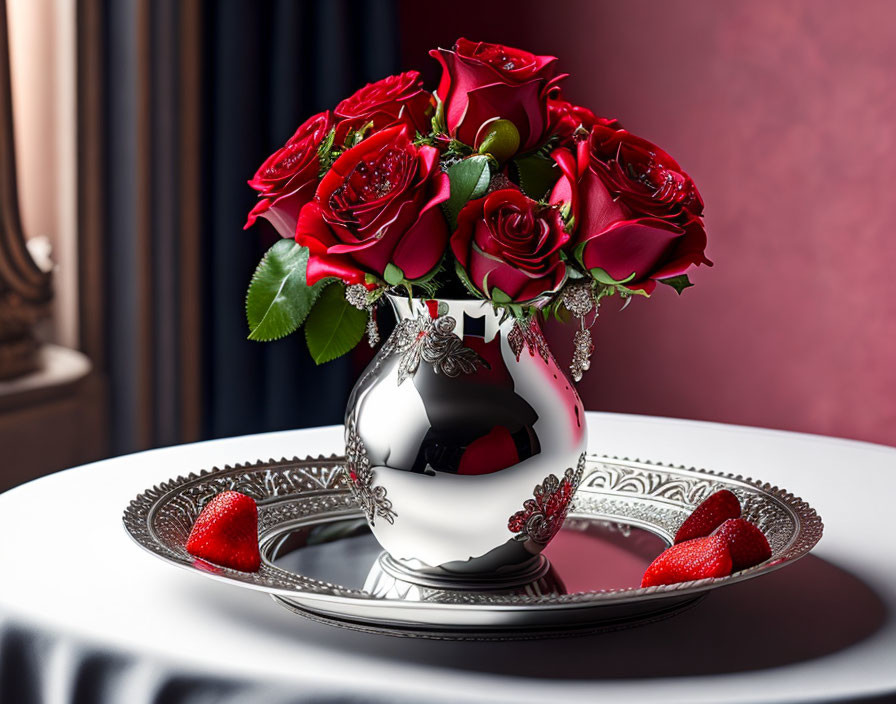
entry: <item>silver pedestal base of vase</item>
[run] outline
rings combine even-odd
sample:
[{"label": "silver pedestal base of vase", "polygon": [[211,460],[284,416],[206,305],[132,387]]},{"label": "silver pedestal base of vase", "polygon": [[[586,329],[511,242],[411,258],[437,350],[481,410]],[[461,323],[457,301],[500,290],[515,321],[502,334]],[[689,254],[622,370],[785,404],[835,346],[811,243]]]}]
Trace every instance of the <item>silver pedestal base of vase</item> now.
[{"label": "silver pedestal base of vase", "polygon": [[390,557],[381,563],[388,574],[421,585],[445,584],[446,588],[480,588],[483,583],[520,585],[537,579],[547,568],[538,555],[560,529],[583,471],[586,436],[584,408],[574,386],[552,356],[536,320],[518,321],[497,311],[489,302],[472,300],[424,301],[389,296],[399,318],[397,327],[355,385],[346,412],[346,475],[358,503],[366,515],[373,534]]},{"label": "silver pedestal base of vase", "polygon": [[467,590],[510,589],[532,584],[543,577],[550,569],[550,562],[542,555],[532,556],[527,562],[505,566],[500,566],[493,571],[461,572],[452,571],[448,565],[432,568],[415,565],[413,561],[397,560],[388,553],[383,551],[370,573],[381,572],[395,580],[434,589]]},{"label": "silver pedestal base of vase", "polygon": [[423,572],[409,568],[383,551],[372,566],[364,585],[364,590],[379,598],[398,599],[410,601],[438,601],[441,595],[449,594],[490,592],[507,596],[513,595],[535,597],[565,593],[565,586],[553,569],[548,559],[541,555],[534,556],[529,563],[513,571],[490,574],[475,574],[464,577],[454,574],[436,574],[431,570]]}]

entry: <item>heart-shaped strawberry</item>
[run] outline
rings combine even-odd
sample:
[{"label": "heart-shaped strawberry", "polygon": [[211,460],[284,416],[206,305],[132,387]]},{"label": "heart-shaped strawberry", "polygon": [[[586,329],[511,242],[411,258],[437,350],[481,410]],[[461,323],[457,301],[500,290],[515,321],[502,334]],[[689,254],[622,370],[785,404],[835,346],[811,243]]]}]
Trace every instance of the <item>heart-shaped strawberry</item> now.
[{"label": "heart-shaped strawberry", "polygon": [[731,491],[723,489],[712,494],[699,504],[679,528],[674,539],[676,544],[696,538],[708,536],[727,519],[738,518],[741,514],[741,507],[737,498]]},{"label": "heart-shaped strawberry", "polygon": [[770,558],[772,554],[770,546],[765,536],[760,529],[753,524],[742,518],[726,520],[713,534],[727,540],[734,570],[741,570],[758,564]]},{"label": "heart-shaped strawberry", "polygon": [[256,502],[250,497],[235,491],[226,491],[217,495],[204,507],[193,526],[186,544],[186,549],[190,554],[216,564],[243,571],[253,572],[258,570],[261,563],[257,533],[258,518]]},{"label": "heart-shaped strawberry", "polygon": [[727,541],[724,537],[714,535],[708,537],[698,538],[671,546],[657,557],[647,569],[642,579],[641,587],[646,587],[683,582],[708,578],[722,577],[731,574],[732,564]]}]

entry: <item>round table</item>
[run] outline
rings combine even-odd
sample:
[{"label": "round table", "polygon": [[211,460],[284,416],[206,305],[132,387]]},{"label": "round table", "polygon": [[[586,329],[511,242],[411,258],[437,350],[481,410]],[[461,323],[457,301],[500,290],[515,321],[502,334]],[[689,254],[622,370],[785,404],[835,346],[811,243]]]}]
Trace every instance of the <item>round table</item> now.
[{"label": "round table", "polygon": [[161,449],[94,463],[40,479],[0,495],[0,701],[12,703],[264,702],[270,704],[301,702],[483,701],[494,702],[738,702],[827,701],[896,696],[896,551],[891,524],[896,485],[896,449],[840,439],[710,423],[589,412],[590,451],[604,454],[684,464],[760,478],[791,490],[813,504],[825,521],[825,535],[812,554],[795,564],[761,578],[717,590],[695,608],[662,622],[616,632],[563,639],[511,642],[422,641],[354,632],[307,621],[284,610],[266,596],[173,568],[134,545],[121,527],[122,510],[137,493],[166,479],[200,469],[262,458],[340,452],[342,427],[329,427],[234,438]]}]

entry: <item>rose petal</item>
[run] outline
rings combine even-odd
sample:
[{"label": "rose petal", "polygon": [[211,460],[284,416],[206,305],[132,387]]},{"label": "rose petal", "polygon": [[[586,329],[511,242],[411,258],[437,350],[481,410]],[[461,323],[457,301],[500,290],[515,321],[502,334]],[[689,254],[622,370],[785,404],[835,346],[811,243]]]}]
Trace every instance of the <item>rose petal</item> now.
[{"label": "rose petal", "polygon": [[707,240],[703,224],[697,219],[685,226],[685,233],[669,257],[669,261],[652,274],[653,279],[664,279],[684,274],[692,266],[703,265],[712,266],[712,262],[706,257],[704,252]]},{"label": "rose petal", "polygon": [[551,204],[568,203],[574,220],[578,225],[579,219],[579,201],[577,184],[578,178],[576,160],[573,154],[566,149],[556,149],[550,155],[560,169],[561,175],[553,187],[549,200]]},{"label": "rose petal", "polygon": [[468,202],[457,215],[457,226],[450,240],[450,247],[457,260],[465,270],[469,270],[470,254],[475,223],[481,217],[483,198]]},{"label": "rose petal", "polygon": [[[459,62],[468,71],[482,76],[482,82],[489,82],[492,75],[502,82],[521,83],[536,76],[547,82],[554,76],[555,69],[554,64],[558,61],[557,57],[545,55],[539,56],[527,51],[505,45],[471,41],[460,37],[456,42],[454,52]],[[500,65],[488,60],[488,54],[504,56]]]},{"label": "rose petal", "polygon": [[434,147],[424,145],[418,148],[419,169],[418,172],[418,182],[422,182],[429,178],[432,173],[439,169],[439,151]]},{"label": "rose petal", "polygon": [[244,226],[244,230],[248,229],[255,224],[256,220],[270,207],[270,199],[264,198],[257,202],[248,215],[246,224]]},{"label": "rose petal", "polygon": [[290,238],[294,237],[297,225],[298,215],[301,209],[313,198],[316,182],[306,182],[294,191],[279,197],[272,201],[266,211],[259,215],[270,221],[280,236],[284,238]]},{"label": "rose petal", "polygon": [[541,95],[542,83],[541,79],[534,79],[521,85],[512,85],[497,83],[481,86],[467,92],[466,97],[467,104],[454,129],[455,137],[466,144],[473,144],[477,133],[482,124],[496,117],[511,121],[520,133],[520,152],[528,151],[541,142],[546,122],[546,107]]},{"label": "rose petal", "polygon": [[306,281],[308,285],[312,285],[325,278],[330,277],[338,278],[348,284],[364,283],[365,274],[357,268],[349,257],[328,255],[310,254],[308,260],[306,274]]},{"label": "rose petal", "polygon": [[325,253],[328,247],[337,242],[333,233],[322,216],[321,210],[317,203],[312,201],[305,205],[300,212],[295,230],[295,239],[298,244],[309,248],[311,253]]},{"label": "rose petal", "polygon": [[612,196],[602,181],[591,169],[587,169],[577,185],[580,202],[579,209],[579,218],[577,222],[577,242],[585,241],[607,229],[611,224],[626,219],[626,212]]},{"label": "rose petal", "polygon": [[317,204],[312,202],[305,205],[299,215],[295,237],[297,243],[310,249],[306,272],[306,283],[311,286],[324,278],[334,276],[350,284],[364,282],[364,273],[347,257],[327,254],[327,247],[335,241],[335,237],[323,218]]},{"label": "rose petal", "polygon": [[392,262],[402,270],[408,279],[417,279],[429,273],[441,260],[449,235],[447,223],[438,205],[434,204],[424,208],[416,222],[399,242],[392,255]]},{"label": "rose petal", "polygon": [[682,229],[663,220],[647,218],[633,220],[618,221],[611,224],[603,231],[589,238],[582,253],[583,264],[588,268],[601,268],[616,280],[624,280],[634,274],[633,283],[638,283],[652,276],[657,267],[662,264],[678,239],[684,234]]},{"label": "rose petal", "polygon": [[429,273],[441,260],[449,236],[448,225],[440,207],[451,195],[451,181],[446,174],[440,172],[436,177],[432,198],[424,205],[416,222],[412,225],[401,239],[392,254],[392,262],[403,271],[407,279],[417,279]]}]

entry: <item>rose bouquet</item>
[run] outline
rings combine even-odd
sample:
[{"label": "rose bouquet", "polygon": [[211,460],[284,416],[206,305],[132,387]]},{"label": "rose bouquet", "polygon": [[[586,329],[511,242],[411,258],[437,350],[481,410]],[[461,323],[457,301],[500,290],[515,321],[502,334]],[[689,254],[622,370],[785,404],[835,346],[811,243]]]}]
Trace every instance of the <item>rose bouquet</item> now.
[{"label": "rose bouquet", "polygon": [[659,281],[680,291],[689,286],[688,268],[706,262],[702,201],[693,181],[665,151],[624,129],[616,120],[601,117],[562,98],[556,58],[499,45],[459,39],[452,49],[429,52],[443,67],[439,85],[433,94],[425,90],[418,72],[410,71],[369,84],[337,105],[306,120],[284,146],[264,162],[249,184],[260,194],[245,227],[263,217],[283,236],[261,260],[248,290],[247,311],[251,339],[272,341],[304,325],[310,355],[320,364],[350,351],[367,333],[372,346],[378,340],[374,308],[384,292],[395,291],[411,297],[482,298],[521,321],[538,314],[578,320],[572,374],[577,380],[588,366],[592,347],[589,330],[603,297],[650,296]]}]

